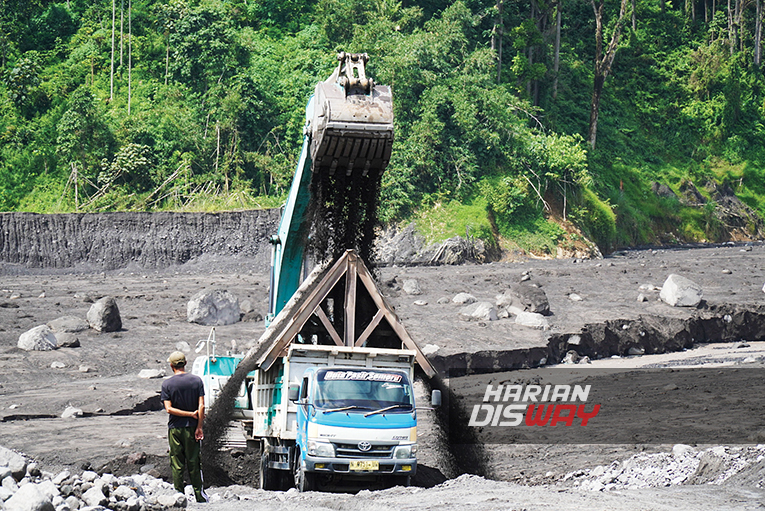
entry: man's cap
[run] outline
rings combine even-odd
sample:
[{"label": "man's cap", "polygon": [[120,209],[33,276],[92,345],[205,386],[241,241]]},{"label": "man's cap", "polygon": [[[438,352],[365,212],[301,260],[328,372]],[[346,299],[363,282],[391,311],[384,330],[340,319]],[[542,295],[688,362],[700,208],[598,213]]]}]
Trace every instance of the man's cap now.
[{"label": "man's cap", "polygon": [[182,365],[186,363],[186,358],[184,353],[179,351],[172,352],[168,358],[168,362],[174,366]]}]

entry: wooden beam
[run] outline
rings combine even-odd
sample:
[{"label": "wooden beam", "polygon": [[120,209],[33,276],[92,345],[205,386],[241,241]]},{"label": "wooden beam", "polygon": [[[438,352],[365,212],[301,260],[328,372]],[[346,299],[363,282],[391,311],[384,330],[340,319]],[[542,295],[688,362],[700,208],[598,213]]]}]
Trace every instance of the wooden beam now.
[{"label": "wooden beam", "polygon": [[340,337],[335,328],[332,324],[320,304],[315,311],[315,315],[318,316],[323,325],[334,341],[338,346],[344,346],[343,340]]},{"label": "wooden beam", "polygon": [[357,287],[357,268],[359,260],[355,253],[349,252],[345,252],[348,256],[348,262],[346,274],[345,299],[344,305],[345,321],[345,333],[344,337],[345,345],[350,346],[354,346],[355,342],[355,330]]},{"label": "wooden beam", "polygon": [[366,341],[385,315],[383,310],[378,310],[370,323],[355,342],[354,346],[359,347],[363,346]]},{"label": "wooden beam", "polygon": [[[288,346],[320,304],[344,274],[347,267],[347,252],[333,266],[324,276],[321,282],[305,297],[301,297],[302,306],[293,312],[290,303],[282,310],[270,327],[275,329],[273,343],[267,351],[260,357],[258,364],[263,370],[268,370],[279,356],[280,352]],[[285,317],[280,318],[284,312]]]}]

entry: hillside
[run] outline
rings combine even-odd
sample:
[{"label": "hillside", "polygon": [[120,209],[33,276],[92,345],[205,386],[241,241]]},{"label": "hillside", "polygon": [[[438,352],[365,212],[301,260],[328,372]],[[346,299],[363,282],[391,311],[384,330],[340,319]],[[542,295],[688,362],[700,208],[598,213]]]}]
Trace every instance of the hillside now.
[{"label": "hillside", "polygon": [[370,54],[369,74],[393,88],[397,135],[392,160],[384,177],[380,216],[386,223],[415,222],[421,234],[433,241],[456,235],[480,237],[491,246],[541,255],[573,252],[591,239],[604,253],[623,246],[762,238],[765,209],[765,110],[761,68],[761,1],[720,3],[695,0],[679,4],[641,0],[578,1],[428,0],[422,2],[350,0],[67,0],[0,0],[0,211],[60,212],[155,211],[212,211],[274,207],[283,200],[300,150],[305,105],[315,83],[331,74],[338,48]]}]

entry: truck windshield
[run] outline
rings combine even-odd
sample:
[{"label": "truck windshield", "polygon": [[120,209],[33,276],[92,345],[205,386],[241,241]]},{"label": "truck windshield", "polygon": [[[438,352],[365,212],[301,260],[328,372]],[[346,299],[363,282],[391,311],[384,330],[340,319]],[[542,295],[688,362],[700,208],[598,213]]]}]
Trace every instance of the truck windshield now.
[{"label": "truck windshield", "polygon": [[392,412],[410,412],[413,407],[413,401],[411,387],[405,374],[396,372],[360,369],[325,369],[318,372],[314,398],[315,407],[323,409],[341,409],[367,411],[390,407]]}]

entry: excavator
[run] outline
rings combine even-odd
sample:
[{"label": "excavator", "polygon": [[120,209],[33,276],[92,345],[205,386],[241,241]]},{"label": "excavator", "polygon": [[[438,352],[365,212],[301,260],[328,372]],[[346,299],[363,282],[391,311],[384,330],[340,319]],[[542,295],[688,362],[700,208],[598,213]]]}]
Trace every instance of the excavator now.
[{"label": "excavator", "polygon": [[[417,409],[414,396],[415,363],[431,378],[436,371],[409,335],[377,287],[365,262],[370,261],[381,177],[390,160],[394,134],[392,97],[390,87],[378,85],[365,74],[368,55],[340,52],[336,69],[328,79],[317,84],[307,106],[302,150],[277,233],[270,240],[273,247],[266,332],[246,354],[215,356],[214,336],[198,344],[199,350],[207,345],[207,354],[196,358],[191,371],[204,379],[208,418],[217,423],[234,418],[247,444],[261,454],[260,482],[262,489],[279,490],[295,485],[301,492],[349,482],[371,488],[380,484],[408,484],[417,467]],[[440,392],[434,389],[430,404],[440,405]]]},{"label": "excavator", "polygon": [[[339,64],[328,79],[317,84],[307,106],[302,150],[277,234],[270,239],[273,247],[269,303],[267,322],[272,321],[299,287],[305,275],[304,264],[307,248],[313,248],[319,259],[334,259],[347,249],[355,249],[367,262],[370,254],[381,177],[390,159],[394,135],[392,94],[390,87],[378,85],[366,75],[365,66],[369,59],[368,55],[340,52],[337,57]],[[316,238],[316,243],[309,243],[309,235]]]}]

